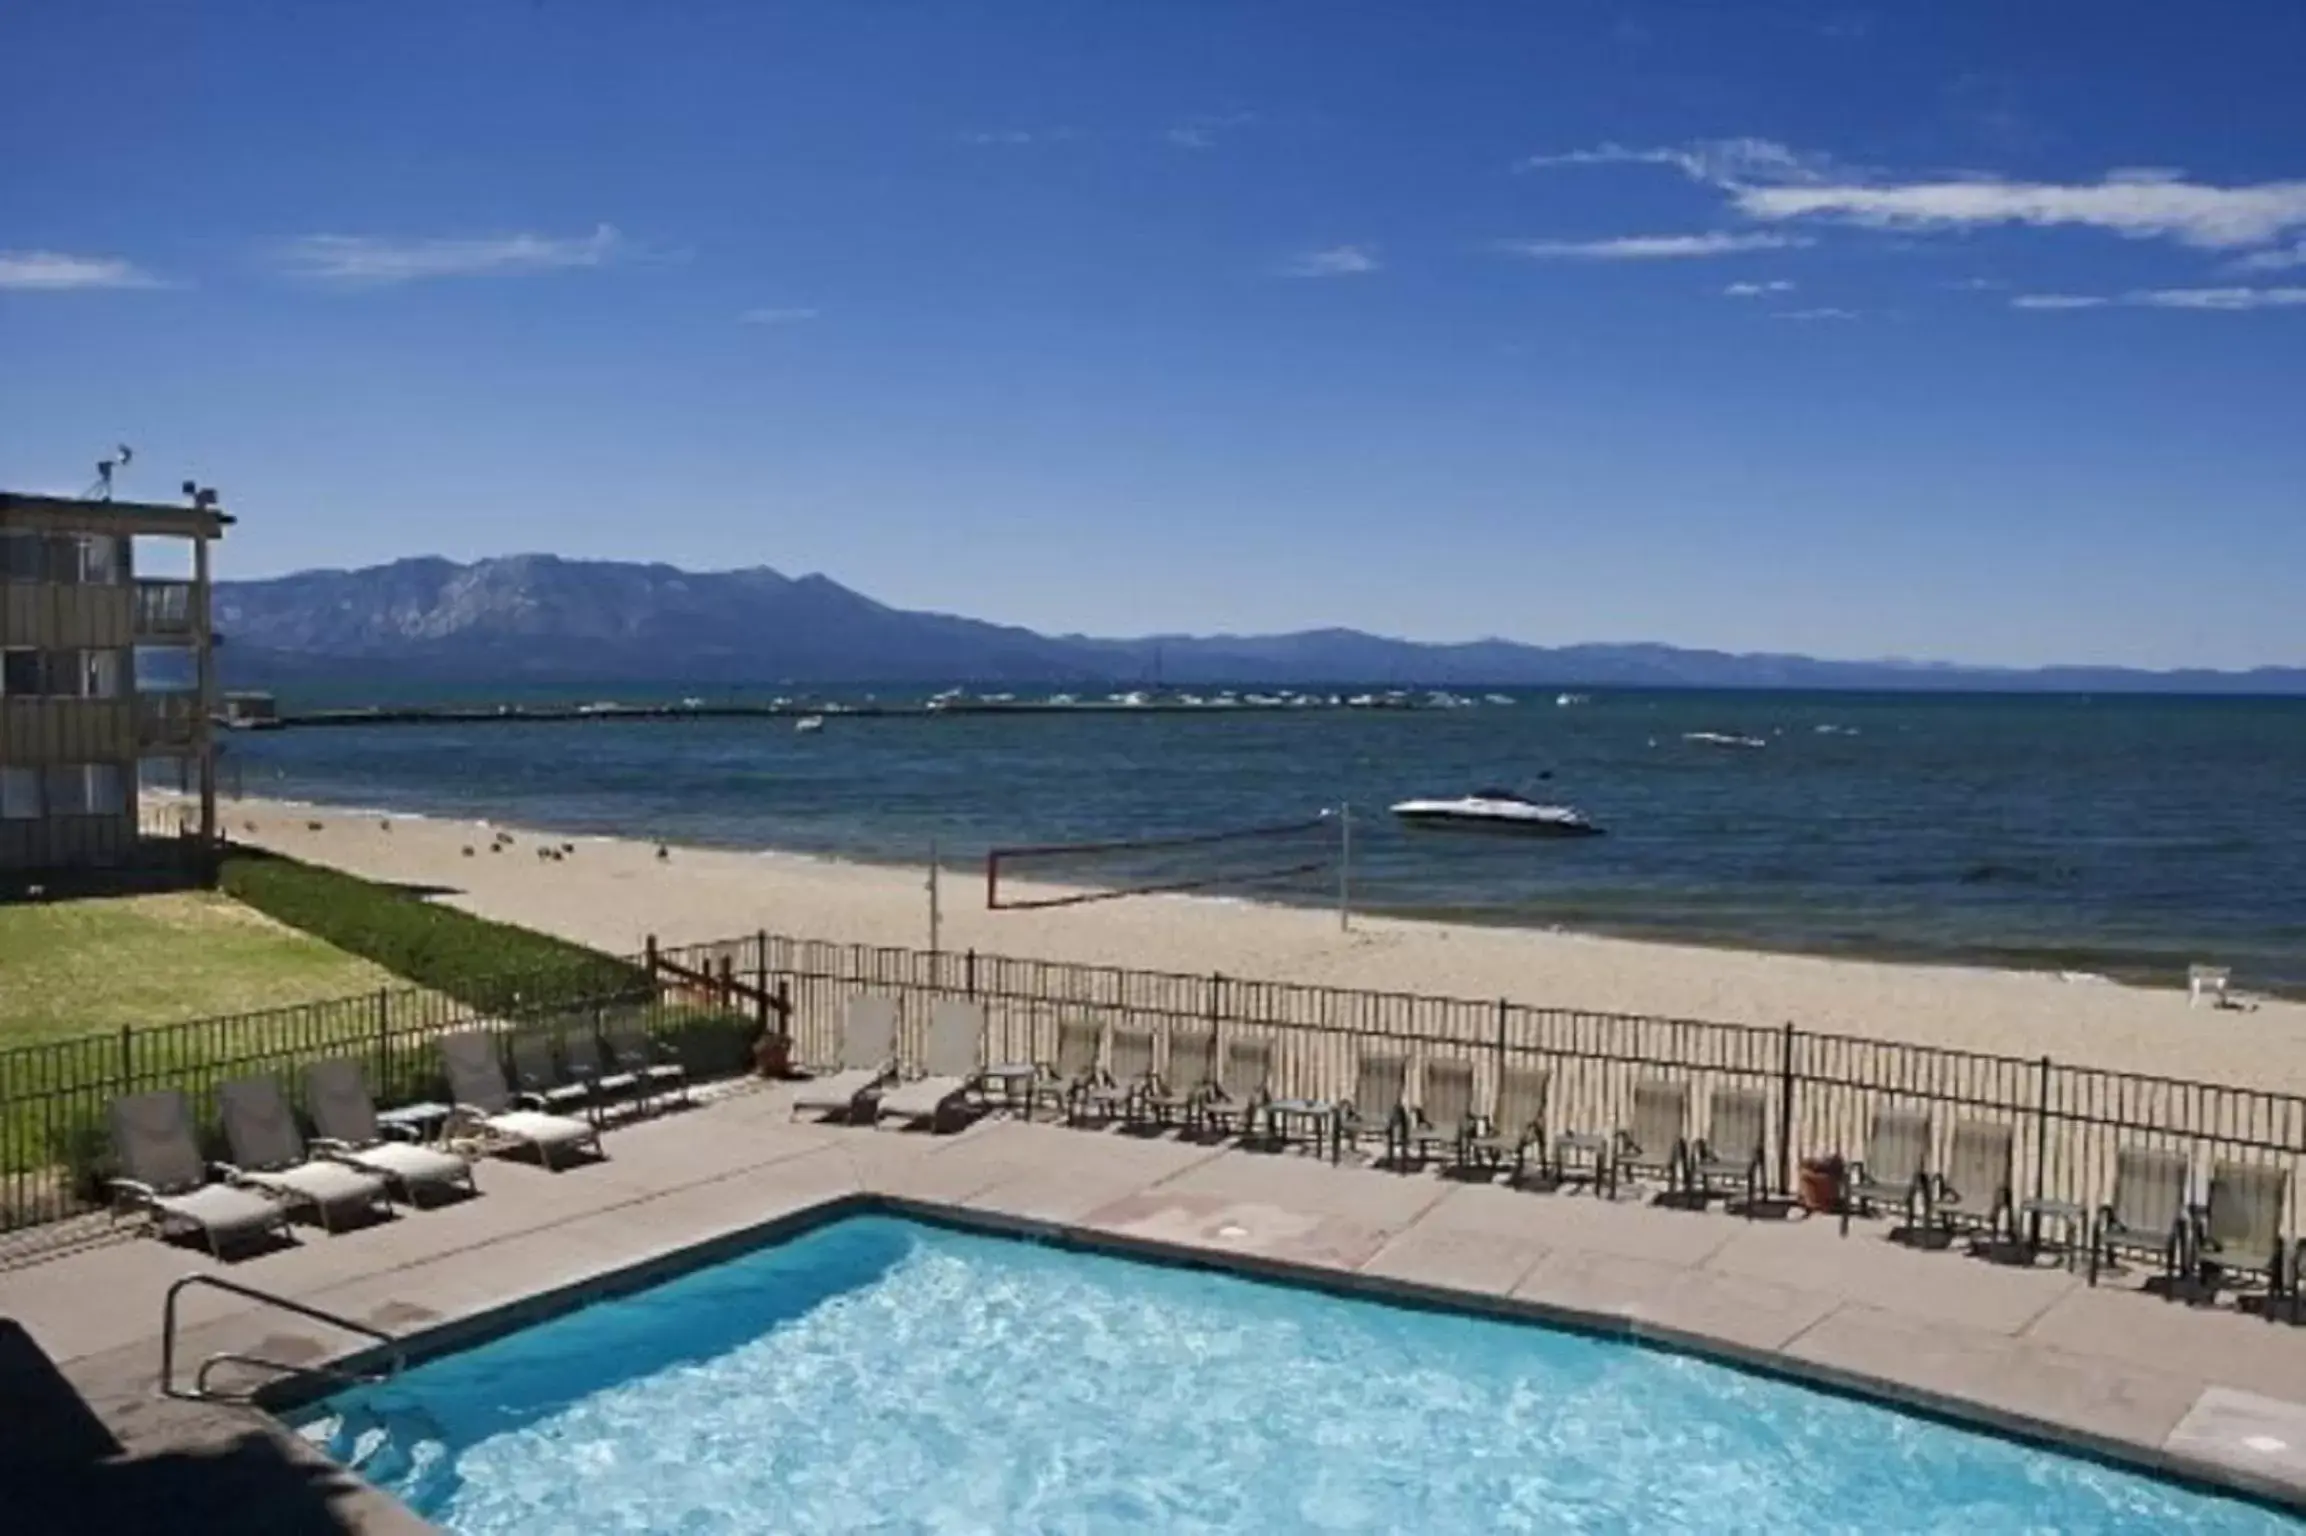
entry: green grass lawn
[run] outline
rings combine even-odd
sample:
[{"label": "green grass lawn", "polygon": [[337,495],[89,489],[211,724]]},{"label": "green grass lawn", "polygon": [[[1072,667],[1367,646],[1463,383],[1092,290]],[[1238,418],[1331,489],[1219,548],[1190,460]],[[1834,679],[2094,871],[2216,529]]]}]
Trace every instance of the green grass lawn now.
[{"label": "green grass lawn", "polygon": [[389,971],[213,892],[180,893],[0,906],[0,1049],[44,1039],[278,1007],[407,985]]}]

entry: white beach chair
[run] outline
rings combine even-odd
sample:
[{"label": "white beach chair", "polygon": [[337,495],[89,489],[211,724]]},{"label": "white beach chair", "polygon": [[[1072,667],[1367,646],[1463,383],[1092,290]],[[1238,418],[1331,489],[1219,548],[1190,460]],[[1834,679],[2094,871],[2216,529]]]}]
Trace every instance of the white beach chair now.
[{"label": "white beach chair", "polygon": [[888,1117],[908,1123],[929,1122],[933,1128],[979,1081],[983,1073],[982,1044],[985,1020],[981,1007],[973,1001],[949,999],[939,1001],[933,1009],[922,1056],[920,1076],[896,1084],[871,1105],[869,1112],[875,1127]]},{"label": "white beach chair", "polygon": [[2205,997],[2209,998],[2213,1006],[2222,1008],[2229,1005],[2230,967],[2193,964],[2188,967],[2189,1007],[2195,1006]]},{"label": "white beach chair", "polygon": [[894,998],[858,995],[848,1003],[838,1072],[806,1082],[798,1086],[789,1114],[796,1115],[802,1111],[838,1111],[853,1118],[865,1101],[887,1083],[894,1071],[898,1008]]}]

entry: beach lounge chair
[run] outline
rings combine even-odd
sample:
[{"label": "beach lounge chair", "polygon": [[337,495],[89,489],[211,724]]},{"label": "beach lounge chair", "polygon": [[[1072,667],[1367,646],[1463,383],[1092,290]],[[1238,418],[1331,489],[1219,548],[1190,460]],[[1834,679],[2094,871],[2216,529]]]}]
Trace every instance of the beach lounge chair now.
[{"label": "beach lounge chair", "polygon": [[1644,1078],[1634,1083],[1632,1124],[1618,1130],[1611,1156],[1611,1184],[1613,1192],[1618,1177],[1628,1172],[1656,1174],[1663,1178],[1668,1196],[1685,1187],[1689,1148],[1686,1135],[1689,1093],[1687,1083],[1661,1078]]},{"label": "beach lounge chair", "polygon": [[419,1188],[449,1188],[461,1183],[469,1192],[478,1193],[471,1161],[441,1149],[386,1137],[356,1062],[340,1059],[311,1064],[305,1074],[306,1103],[314,1125],[313,1149],[329,1157],[384,1178],[414,1205]]},{"label": "beach lounge chair", "polygon": [[1849,1165],[1843,1195],[1839,1229],[1846,1236],[1852,1214],[1872,1214],[1877,1208],[1893,1205],[1903,1208],[1910,1228],[1920,1212],[1925,1218],[1929,1189],[1927,1170],[1931,1123],[1926,1110],[1886,1105],[1875,1110],[1871,1119],[1865,1159]]},{"label": "beach lounge chair", "polygon": [[854,1121],[866,1103],[888,1083],[895,1073],[898,1006],[894,999],[876,996],[852,997],[846,1007],[839,1071],[798,1085],[789,1114],[795,1116],[804,1110],[835,1111]]},{"label": "beach lounge chair", "polygon": [[1169,1031],[1166,1066],[1149,1082],[1141,1101],[1141,1110],[1159,1125],[1198,1123],[1206,1099],[1216,1086],[1218,1071],[1215,1029],[1203,1027],[1177,1027]]},{"label": "beach lounge chair", "polygon": [[973,1001],[945,998],[934,1004],[923,1049],[920,1075],[896,1083],[871,1104],[868,1111],[877,1127],[886,1118],[910,1124],[927,1122],[933,1130],[982,1078],[982,1043],[985,1022],[982,1009]]},{"label": "beach lounge chair", "polygon": [[1272,1044],[1269,1039],[1251,1038],[1232,1040],[1226,1047],[1219,1079],[1203,1104],[1203,1118],[1220,1133],[1236,1127],[1245,1140],[1254,1134],[1258,1116],[1271,1097]]},{"label": "beach lounge chair", "polygon": [[1108,1046],[1108,1065],[1098,1073],[1081,1100],[1084,1109],[1093,1109],[1103,1116],[1134,1120],[1142,1097],[1153,1078],[1154,1040],[1150,1029],[1120,1025],[1111,1031]]},{"label": "beach lounge chair", "polygon": [[1933,1180],[1929,1204],[1933,1223],[1948,1230],[1966,1226],[1982,1233],[1989,1242],[1999,1237],[2015,1238],[2012,1192],[2014,1133],[2008,1124],[1965,1119],[1956,1122],[1947,1167]]},{"label": "beach lounge chair", "polygon": [[1692,1143],[1687,1162],[1690,1188],[1700,1204],[1718,1191],[1731,1197],[1736,1209],[1751,1217],[1761,1200],[1765,1182],[1767,1095],[1759,1088],[1716,1086],[1709,1095],[1708,1133]]},{"label": "beach lounge chair", "polygon": [[1475,1074],[1472,1062],[1459,1058],[1428,1058],[1424,1065],[1421,1100],[1406,1130],[1422,1161],[1437,1147],[1448,1147],[1453,1168],[1463,1168],[1468,1160],[1468,1144],[1479,1127],[1474,1105]]},{"label": "beach lounge chair", "polygon": [[585,1147],[604,1157],[597,1126],[590,1122],[520,1106],[506,1080],[499,1056],[499,1036],[488,1029],[469,1029],[441,1036],[437,1042],[448,1081],[453,1108],[449,1123],[452,1134],[478,1130],[491,1152],[509,1147],[532,1147],[545,1167],[554,1168],[556,1154]]},{"label": "beach lounge chair", "polygon": [[2117,1149],[2114,1199],[2101,1208],[2092,1231],[2088,1279],[2095,1286],[2102,1263],[2113,1264],[2118,1253],[2151,1253],[2162,1261],[2165,1280],[2174,1280],[2188,1265],[2191,1232],[2186,1206],[2191,1160],[2187,1152],[2132,1146]]},{"label": "beach lounge chair", "polygon": [[1509,1065],[1500,1072],[1495,1112],[1485,1120],[1485,1131],[1469,1141],[1469,1152],[1488,1158],[1493,1167],[1501,1167],[1509,1154],[1514,1163],[1509,1181],[1518,1184],[1526,1170],[1529,1152],[1534,1148],[1542,1164],[1546,1154],[1546,1111],[1551,1075],[1546,1069]]},{"label": "beach lounge chair", "polygon": [[2283,1239],[2283,1217],[2289,1191],[2289,1171],[2275,1166],[2219,1160],[2213,1167],[2206,1208],[2199,1217],[2195,1245],[2196,1276],[2213,1292],[2232,1274],[2262,1275],[2268,1288],[2262,1315],[2270,1321],[2285,1304],[2296,1314],[2298,1277],[2291,1270]]},{"label": "beach lounge chair", "polygon": [[1358,1052],[1354,1085],[1348,1097],[1339,1105],[1339,1138],[1357,1145],[1363,1136],[1382,1134],[1386,1144],[1377,1166],[1393,1166],[1407,1161],[1409,1121],[1407,1103],[1408,1056],[1393,1052]]},{"label": "beach lounge chair", "polygon": [[631,1077],[638,1083],[637,1093],[644,1101],[653,1103],[669,1093],[676,1093],[683,1106],[690,1102],[689,1075],[669,1043],[655,1039],[650,1032],[647,1009],[642,1006],[622,1006],[607,1010],[601,1018],[601,1034],[615,1068]]},{"label": "beach lounge chair", "polygon": [[172,1224],[200,1231],[219,1260],[229,1240],[260,1238],[276,1230],[287,1234],[288,1210],[282,1202],[255,1190],[211,1181],[210,1168],[201,1156],[193,1129],[190,1105],[182,1090],[163,1089],[113,1100],[107,1114],[112,1145],[122,1173],[110,1181],[115,1216],[128,1209],[149,1213],[152,1231],[162,1235]]},{"label": "beach lounge chair", "polygon": [[574,1110],[596,1118],[601,1102],[594,1083],[564,1068],[549,1025],[512,1030],[508,1042],[514,1081],[518,1084],[516,1097],[533,1108],[556,1114]]},{"label": "beach lounge chair", "polygon": [[1059,1109],[1068,1125],[1077,1122],[1082,1099],[1100,1079],[1105,1028],[1100,1021],[1089,1018],[1060,1019],[1055,1061],[1045,1064],[1033,1088],[1028,1107],[1046,1102]]},{"label": "beach lounge chair", "polygon": [[310,1153],[286,1098],[273,1078],[258,1077],[222,1083],[217,1090],[217,1101],[232,1155],[231,1174],[234,1181],[275,1196],[294,1208],[310,1209],[328,1232],[335,1232],[339,1213],[390,1213],[385,1177]]}]

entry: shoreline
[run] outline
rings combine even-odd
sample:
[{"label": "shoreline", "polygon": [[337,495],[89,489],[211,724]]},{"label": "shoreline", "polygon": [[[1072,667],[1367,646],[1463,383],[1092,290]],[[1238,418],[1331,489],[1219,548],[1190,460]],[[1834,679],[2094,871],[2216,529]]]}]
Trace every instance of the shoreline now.
[{"label": "shoreline", "polygon": [[[973,879],[941,880],[941,947],[1061,961],[1453,997],[1508,997],[1534,1006],[1775,1027],[1789,1022],[1816,1032],[2182,1078],[2306,1093],[2306,1005],[2274,997],[2237,1009],[2190,1008],[2183,990],[2064,978],[2058,972],[1780,952],[1579,932],[1356,913],[1351,932],[1339,932],[1335,910],[1183,894],[1014,911],[987,911]],[[655,842],[529,827],[520,823],[282,801],[242,800],[221,819],[234,840],[363,875],[442,891],[438,900],[616,952],[636,952],[649,933],[672,945],[760,932],[919,949],[930,946],[927,870],[784,852],[670,844],[662,861]],[[577,849],[559,861],[532,857],[538,842]],[[498,831],[515,839],[507,852],[487,851]]]}]

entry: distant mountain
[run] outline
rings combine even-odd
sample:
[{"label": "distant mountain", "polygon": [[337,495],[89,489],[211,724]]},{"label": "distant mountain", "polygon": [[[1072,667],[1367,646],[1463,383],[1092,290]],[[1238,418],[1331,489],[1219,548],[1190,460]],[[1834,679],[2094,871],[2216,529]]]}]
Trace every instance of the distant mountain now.
[{"label": "distant mountain", "polygon": [[216,610],[227,682],[260,686],[322,677],[480,684],[631,681],[697,683],[1164,682],[2127,691],[2306,694],[2306,668],[2157,672],[2113,668],[1987,669],[1928,663],[1830,661],[1795,655],[1737,654],[1650,644],[1586,644],[1546,649],[1497,639],[1430,645],[1337,628],[1267,636],[1055,637],[963,617],[888,608],[819,574],[793,578],[767,568],[695,574],[674,567],[524,555],[460,564],[433,556],[351,571],[322,570],[216,586]]}]

